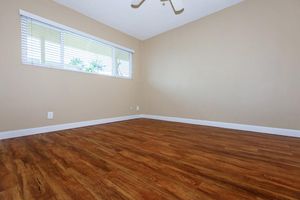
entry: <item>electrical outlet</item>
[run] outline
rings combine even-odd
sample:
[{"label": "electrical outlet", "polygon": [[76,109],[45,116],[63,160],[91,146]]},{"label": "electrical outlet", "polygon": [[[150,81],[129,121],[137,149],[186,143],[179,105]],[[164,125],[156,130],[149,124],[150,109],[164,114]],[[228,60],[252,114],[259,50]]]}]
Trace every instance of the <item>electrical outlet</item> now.
[{"label": "electrical outlet", "polygon": [[53,119],[54,117],[54,113],[52,112],[48,112],[47,115],[47,119]]},{"label": "electrical outlet", "polygon": [[136,106],[136,111],[139,111],[140,109],[140,107],[138,106]]}]

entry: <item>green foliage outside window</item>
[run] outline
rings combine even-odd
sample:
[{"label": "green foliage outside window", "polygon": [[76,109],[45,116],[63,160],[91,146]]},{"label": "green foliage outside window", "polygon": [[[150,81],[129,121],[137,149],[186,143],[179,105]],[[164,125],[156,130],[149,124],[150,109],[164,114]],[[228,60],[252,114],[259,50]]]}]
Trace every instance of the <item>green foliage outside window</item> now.
[{"label": "green foliage outside window", "polygon": [[96,73],[100,71],[103,71],[106,66],[106,65],[103,64],[102,61],[98,60],[94,60],[90,62],[88,66],[84,64],[84,62],[79,58],[73,58],[70,62],[69,64],[73,66],[75,66],[80,70],[82,70],[88,72]]}]

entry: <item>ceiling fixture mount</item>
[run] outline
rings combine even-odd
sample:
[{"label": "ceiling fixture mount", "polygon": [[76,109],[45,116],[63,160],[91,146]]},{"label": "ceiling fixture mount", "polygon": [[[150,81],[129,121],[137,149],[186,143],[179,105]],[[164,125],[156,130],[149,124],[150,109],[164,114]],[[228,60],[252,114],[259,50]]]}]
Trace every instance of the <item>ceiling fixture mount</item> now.
[{"label": "ceiling fixture mount", "polygon": [[[160,0],[163,4],[164,6],[165,4],[165,2],[169,1],[172,6],[173,9],[176,15],[181,14],[184,10],[183,4],[182,0]],[[131,6],[134,8],[138,8],[146,1],[144,0],[132,0]]]}]

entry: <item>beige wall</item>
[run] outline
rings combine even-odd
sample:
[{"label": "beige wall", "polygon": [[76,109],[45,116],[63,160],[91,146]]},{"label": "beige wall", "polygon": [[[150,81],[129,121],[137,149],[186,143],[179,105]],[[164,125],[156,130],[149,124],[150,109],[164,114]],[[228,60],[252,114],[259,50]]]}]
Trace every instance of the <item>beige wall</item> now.
[{"label": "beige wall", "polygon": [[[247,124],[296,129],[300,129],[300,23],[300,0],[246,0],[242,3],[187,25],[142,42],[77,13],[50,0],[3,0],[0,9],[0,112],[0,131],[37,127],[49,125],[98,119],[133,114],[137,114],[129,107],[141,104],[141,113]],[[30,12],[135,50],[133,80],[121,79],[110,77],[21,65],[19,8]],[[55,119],[50,121],[46,119],[46,111],[54,111]]]},{"label": "beige wall", "polygon": [[[77,13],[50,0],[1,0],[0,13],[0,91],[0,131],[37,127],[53,124],[57,124],[113,117],[137,113],[134,111],[130,110],[130,106],[136,106],[140,100],[138,95],[140,78],[139,59],[140,52],[139,48],[140,42],[135,39],[86,17]],[[134,49],[136,53],[134,55],[134,69],[133,80],[120,79],[98,75],[92,75],[81,73],[21,65],[19,8],[25,10],[46,18],[124,46]],[[46,119],[46,115],[47,111],[54,111],[55,119],[50,121]]]},{"label": "beige wall", "polygon": [[246,0],[242,3],[187,25],[148,40],[142,44],[142,55],[144,86],[143,112],[149,114],[183,117],[207,120],[284,128],[300,129],[300,0]]}]

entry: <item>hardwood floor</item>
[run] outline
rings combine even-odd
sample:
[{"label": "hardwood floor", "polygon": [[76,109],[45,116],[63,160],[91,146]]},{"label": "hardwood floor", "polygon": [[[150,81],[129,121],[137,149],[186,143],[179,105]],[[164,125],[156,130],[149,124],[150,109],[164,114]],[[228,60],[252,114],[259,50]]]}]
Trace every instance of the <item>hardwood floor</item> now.
[{"label": "hardwood floor", "polygon": [[97,199],[133,199],[137,200],[180,199],[192,200],[223,199],[267,199],[271,200],[284,199],[300,200],[300,139],[245,132],[200,126],[143,119],[133,120],[97,126],[76,129],[52,133],[0,141],[0,199],[6,200],[15,199],[78,199],[82,200]]}]

